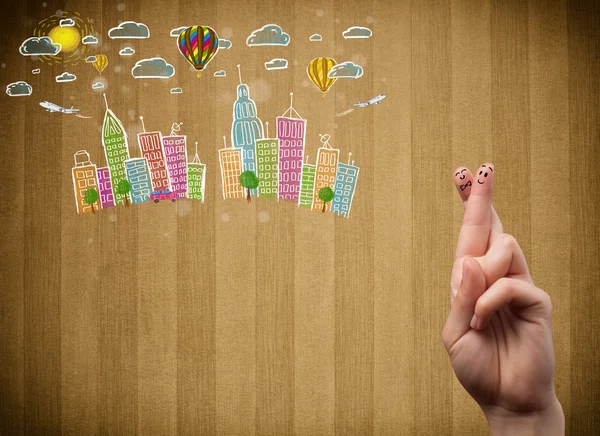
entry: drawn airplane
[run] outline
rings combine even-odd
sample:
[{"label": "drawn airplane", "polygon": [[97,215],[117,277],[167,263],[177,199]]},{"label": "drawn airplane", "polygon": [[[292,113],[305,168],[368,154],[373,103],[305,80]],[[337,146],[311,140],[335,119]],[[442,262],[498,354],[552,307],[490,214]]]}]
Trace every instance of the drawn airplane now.
[{"label": "drawn airplane", "polygon": [[60,106],[53,103],[46,101],[42,101],[44,102],[40,102],[40,106],[46,109],[47,112],[56,113],[56,112],[66,114],[74,114],[80,118],[92,118],[90,117],[86,117],[79,114],[80,109],[72,108],[74,107],[68,108],[64,108]]},{"label": "drawn airplane", "polygon": [[380,104],[382,100],[386,98],[386,94],[380,94],[370,99],[365,102],[359,102],[356,104],[354,104],[355,107],[362,108],[372,105]]}]

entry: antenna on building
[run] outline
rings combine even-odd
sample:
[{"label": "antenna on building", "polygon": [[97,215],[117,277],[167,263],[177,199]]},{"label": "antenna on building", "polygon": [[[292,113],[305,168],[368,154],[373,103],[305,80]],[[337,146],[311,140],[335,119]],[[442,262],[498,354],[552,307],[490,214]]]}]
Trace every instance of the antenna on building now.
[{"label": "antenna on building", "polygon": [[269,138],[268,131],[269,122],[266,122],[266,138]]},{"label": "antenna on building", "polygon": [[227,148],[226,141],[226,137],[224,134],[223,138],[224,144],[224,148]]},{"label": "antenna on building", "polygon": [[348,160],[348,164],[350,164],[350,160],[352,153],[353,152],[349,152]]},{"label": "antenna on building", "polygon": [[146,133],[143,119],[143,116],[141,116],[139,117],[141,121],[142,127],[143,132]]},{"label": "antenna on building", "polygon": [[240,64],[238,64],[237,66],[238,70],[238,74],[240,83],[240,85],[244,84],[242,82],[241,73]]},{"label": "antenna on building", "polygon": [[319,134],[320,138],[320,141],[323,143],[323,147],[327,148],[331,148],[331,146],[329,143],[330,135],[328,134]]},{"label": "antenna on building", "polygon": [[353,159],[352,162],[353,167],[355,162]]},{"label": "antenna on building", "polygon": [[305,163],[308,164],[308,155],[306,155]]},{"label": "antenna on building", "polygon": [[294,117],[294,113],[300,119],[302,119],[301,115],[293,108],[293,92],[290,92],[290,106],[283,114],[284,118],[289,111],[289,113],[292,118]]},{"label": "antenna on building", "polygon": [[174,122],[172,125],[170,136],[176,136],[176,132],[179,132],[181,127],[180,126],[184,124],[182,123],[178,123]]},{"label": "antenna on building", "polygon": [[107,100],[106,93],[103,93],[104,100],[105,102],[106,108],[108,111],[108,104]]},{"label": "antenna on building", "polygon": [[198,143],[196,140],[195,145],[195,154],[194,158],[191,163],[194,164],[200,164],[201,162],[199,158],[198,151],[197,152]]}]

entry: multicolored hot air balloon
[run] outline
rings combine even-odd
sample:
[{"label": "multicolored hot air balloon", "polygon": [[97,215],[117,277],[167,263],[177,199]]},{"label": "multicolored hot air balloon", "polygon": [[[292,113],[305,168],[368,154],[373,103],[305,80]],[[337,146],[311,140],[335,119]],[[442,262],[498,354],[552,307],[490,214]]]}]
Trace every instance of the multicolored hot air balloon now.
[{"label": "multicolored hot air balloon", "polygon": [[108,58],[104,55],[96,55],[96,61],[91,64],[97,69],[97,71],[101,74],[108,64]]},{"label": "multicolored hot air balloon", "polygon": [[187,28],[179,34],[178,41],[178,49],[185,59],[198,71],[202,71],[218,51],[218,35],[213,29],[207,26],[192,26]]},{"label": "multicolored hot air balloon", "polygon": [[332,68],[337,64],[334,59],[322,57],[313,59],[307,66],[307,73],[311,81],[320,89],[324,97],[326,92],[330,89],[337,79],[335,78],[330,78],[328,75]]}]

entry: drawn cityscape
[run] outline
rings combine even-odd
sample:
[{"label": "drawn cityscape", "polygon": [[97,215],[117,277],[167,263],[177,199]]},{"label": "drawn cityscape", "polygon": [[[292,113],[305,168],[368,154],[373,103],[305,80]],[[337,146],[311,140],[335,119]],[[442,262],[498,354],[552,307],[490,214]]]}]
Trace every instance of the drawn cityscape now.
[{"label": "drawn cityscape", "polygon": [[[331,147],[329,135],[319,135],[322,146],[318,149],[315,162],[311,164],[305,154],[306,128],[307,121],[293,108],[293,93],[288,109],[276,119],[276,137],[269,137],[268,122],[264,130],[255,102],[251,99],[248,85],[243,83],[238,65],[240,83],[237,88],[237,98],[234,104],[230,148],[224,135],[224,146],[219,152],[223,199],[261,197],[294,202],[300,207],[322,212],[330,212],[348,218],[357,184],[359,169],[348,156],[348,163],[340,162],[340,150]],[[180,124],[173,124],[170,135],[163,137],[160,131],[146,132],[142,118],[143,133],[137,135],[141,157],[130,157],[127,134],[121,122],[109,108],[105,97],[106,109],[102,132],[102,138],[107,166],[98,168],[92,163],[88,151],[82,150],[74,154],[75,164],[72,170],[76,206],[78,214],[91,213],[114,206],[188,198],[205,202],[206,165],[200,162],[197,150],[192,160],[188,161],[186,135],[178,135]],[[244,180],[255,180],[254,184],[245,183]]]}]

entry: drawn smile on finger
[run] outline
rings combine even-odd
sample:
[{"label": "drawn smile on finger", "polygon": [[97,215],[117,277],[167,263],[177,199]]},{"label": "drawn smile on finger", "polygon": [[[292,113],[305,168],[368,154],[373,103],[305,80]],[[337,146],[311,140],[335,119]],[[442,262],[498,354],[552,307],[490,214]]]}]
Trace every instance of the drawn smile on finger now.
[{"label": "drawn smile on finger", "polygon": [[458,176],[460,173],[461,175],[459,177],[460,180],[464,180],[466,176],[467,175],[461,174],[467,170],[466,169],[465,167],[464,169],[463,169],[459,172],[455,173],[455,176]]}]

